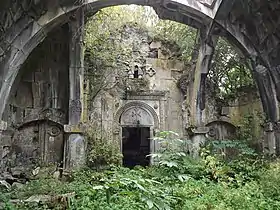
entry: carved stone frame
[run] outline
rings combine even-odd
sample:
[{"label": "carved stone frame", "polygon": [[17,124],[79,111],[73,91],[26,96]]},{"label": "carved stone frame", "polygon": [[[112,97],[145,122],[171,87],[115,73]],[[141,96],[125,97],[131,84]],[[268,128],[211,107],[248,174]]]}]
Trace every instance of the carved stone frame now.
[{"label": "carved stone frame", "polygon": [[[114,117],[114,123],[115,121],[113,134],[115,142],[119,142],[120,148],[121,153],[122,151],[122,128],[125,127],[135,127],[135,125],[121,125],[120,123],[120,119],[122,115],[125,111],[134,107],[143,109],[149,113],[153,119],[154,123],[153,125],[139,125],[139,127],[149,127],[150,129],[150,139],[153,139],[155,131],[159,129],[160,124],[158,116],[154,109],[149,105],[143,102],[139,101],[131,101],[133,102],[129,102],[120,108],[116,113]],[[156,151],[157,147],[156,142],[151,140],[150,145],[150,153],[154,153]],[[152,164],[152,159],[151,162]]]}]

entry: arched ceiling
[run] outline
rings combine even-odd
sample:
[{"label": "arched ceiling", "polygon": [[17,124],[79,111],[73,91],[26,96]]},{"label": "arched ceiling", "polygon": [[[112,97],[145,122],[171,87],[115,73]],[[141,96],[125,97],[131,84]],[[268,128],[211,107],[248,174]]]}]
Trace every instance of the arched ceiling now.
[{"label": "arched ceiling", "polygon": [[72,11],[84,6],[91,10],[97,10],[102,8],[116,5],[127,4],[149,5],[163,12],[162,17],[182,22],[187,19],[186,23],[199,28],[204,22],[211,22],[217,11],[222,0],[202,0],[198,1],[194,0],[17,0],[13,1],[7,0],[2,0],[0,4],[0,83],[1,87],[0,92],[0,117],[1,117],[8,99],[10,91],[20,68],[29,55],[38,44],[44,40],[44,39],[51,30],[68,21]]},{"label": "arched ceiling", "polygon": [[279,0],[171,0],[16,0],[12,1],[8,0],[1,0],[0,5],[0,108],[0,117],[1,117],[8,99],[11,88],[21,66],[33,50],[48,34],[53,29],[67,22],[71,16],[71,12],[81,7],[85,7],[90,11],[95,11],[102,8],[116,5],[127,4],[149,5],[153,7],[161,18],[173,20],[187,24],[197,28],[207,28],[207,33],[219,33],[231,38],[235,44],[248,55],[255,57],[259,56],[262,64],[269,68],[277,67],[280,63],[279,59],[280,55],[279,43],[280,31],[280,15],[279,17],[280,4]]}]

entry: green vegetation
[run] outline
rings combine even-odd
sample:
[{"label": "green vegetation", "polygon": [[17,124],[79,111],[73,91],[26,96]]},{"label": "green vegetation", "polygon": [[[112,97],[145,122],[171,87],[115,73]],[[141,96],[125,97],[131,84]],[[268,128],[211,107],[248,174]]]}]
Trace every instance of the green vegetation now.
[{"label": "green vegetation", "polygon": [[[88,144],[87,147],[87,165],[91,168],[98,169],[96,170],[112,165],[121,165],[122,161],[122,155],[120,152],[119,143],[106,139],[102,134],[101,136],[97,126],[95,128],[92,126],[87,129],[86,136]],[[105,130],[104,133],[106,133]]]},{"label": "green vegetation", "polygon": [[[218,141],[210,142],[202,149],[200,158],[194,159],[182,151],[182,144],[187,144],[178,138],[174,132],[162,132],[155,138],[162,146],[158,154],[152,155],[157,158],[154,165],[147,168],[137,167],[132,170],[117,166],[112,166],[108,169],[103,171],[97,171],[90,169],[86,169],[73,173],[71,178],[67,181],[50,178],[46,178],[29,182],[25,187],[8,191],[2,190],[1,199],[5,205],[4,209],[66,209],[84,209],[121,210],[172,209],[176,210],[199,209],[203,210],[218,209],[241,209],[280,209],[280,185],[278,180],[280,176],[280,161],[268,162],[258,156],[243,143],[231,141]],[[23,203],[11,204],[10,199],[26,199],[33,195],[59,195],[64,193],[75,193],[75,195],[66,200],[62,199],[54,199],[49,202],[35,203]],[[227,156],[224,152],[225,148],[231,154],[234,149],[234,155]]]},{"label": "green vegetation", "polygon": [[[88,168],[74,172],[70,176],[57,179],[51,175],[35,180],[31,180],[21,188],[12,187],[12,189],[0,188],[0,208],[7,209],[66,209],[129,210],[139,210],[143,209],[162,210],[205,210],[280,209],[280,164],[279,160],[269,161],[259,156],[245,144],[256,138],[251,133],[252,118],[244,118],[239,137],[247,141],[211,141],[201,149],[199,158],[195,159],[185,152],[188,145],[187,141],[180,140],[174,132],[161,132],[155,139],[161,146],[157,154],[151,154],[154,164],[148,168],[137,167],[131,170],[120,166],[121,158],[117,144],[101,136],[96,135],[94,131],[88,134]],[[99,11],[96,15],[89,19],[87,24],[85,44],[86,44],[85,56],[87,68],[87,77],[90,81],[90,87],[91,101],[103,89],[114,87],[114,82],[109,79],[111,74],[115,74],[116,68],[120,80],[126,80],[121,76],[127,67],[126,61],[132,57],[132,46],[122,45],[120,41],[123,28],[127,25],[132,25],[143,33],[148,33],[152,39],[159,39],[180,46],[181,59],[187,63],[191,61],[191,56],[196,47],[196,30],[181,24],[170,21],[159,20],[155,13],[151,9],[144,7],[113,7]],[[233,99],[240,88],[254,85],[249,70],[246,66],[246,61],[225,41],[220,38],[208,80],[214,85],[215,95],[222,99]],[[38,197],[46,194],[50,198],[43,202],[21,202],[33,196]],[[63,194],[72,195],[63,198]]]},{"label": "green vegetation", "polygon": [[215,96],[226,101],[231,100],[238,98],[240,92],[243,88],[247,88],[252,87],[256,89],[250,70],[247,59],[232,46],[225,40],[220,37],[216,46],[212,65],[208,77],[212,82]]},{"label": "green vegetation", "polygon": [[[120,41],[124,35],[124,28],[128,26],[133,27],[138,29],[139,33],[146,33],[151,40],[159,40],[173,46],[179,46],[180,58],[184,63],[193,65],[191,59],[193,54],[197,53],[199,45],[197,35],[199,32],[195,29],[185,25],[172,21],[159,19],[157,15],[153,9],[149,7],[133,6],[118,6],[103,9],[89,19],[86,25],[85,45],[86,47],[85,54],[85,58],[87,70],[86,75],[90,82],[91,101],[101,90],[114,87],[114,81],[110,80],[112,74],[118,75],[119,80],[119,84],[126,83],[124,74],[128,67],[126,62],[132,59],[133,49],[133,45]],[[224,39],[219,38],[208,77],[213,96],[224,101],[226,103],[237,98],[240,90],[245,87],[255,87],[248,63],[244,56],[239,52]]]}]

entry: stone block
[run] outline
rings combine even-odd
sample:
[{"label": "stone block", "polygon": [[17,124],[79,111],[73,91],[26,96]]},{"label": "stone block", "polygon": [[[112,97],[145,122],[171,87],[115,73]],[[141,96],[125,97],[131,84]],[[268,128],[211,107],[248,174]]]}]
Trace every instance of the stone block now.
[{"label": "stone block", "polygon": [[69,133],[83,133],[85,130],[85,126],[81,125],[64,125],[64,132]]},{"label": "stone block", "polygon": [[85,139],[82,135],[78,134],[70,134],[69,138],[68,139],[68,146],[69,144],[68,150],[69,148],[68,160],[69,168],[74,169],[80,168],[81,167],[85,165],[86,161],[86,144]]},{"label": "stone block", "polygon": [[0,131],[3,131],[7,129],[7,122],[0,120]]},{"label": "stone block", "polygon": [[37,20],[38,25],[42,26],[42,27],[46,25],[56,18],[64,14],[65,14],[65,12],[62,8],[58,8],[56,11],[52,10],[48,10],[47,13],[40,17],[38,21]]},{"label": "stone block", "polygon": [[4,146],[11,146],[12,141],[12,137],[11,136],[7,136],[3,134],[2,135],[1,140],[1,144],[2,148]]},{"label": "stone block", "polygon": [[194,129],[191,131],[195,134],[207,134],[209,132],[209,128],[207,127],[198,127]]},{"label": "stone block", "polygon": [[229,107],[222,107],[221,114],[222,116],[226,116],[229,115]]},{"label": "stone block", "polygon": [[151,50],[158,49],[161,47],[161,42],[152,42],[149,47],[150,47]]}]

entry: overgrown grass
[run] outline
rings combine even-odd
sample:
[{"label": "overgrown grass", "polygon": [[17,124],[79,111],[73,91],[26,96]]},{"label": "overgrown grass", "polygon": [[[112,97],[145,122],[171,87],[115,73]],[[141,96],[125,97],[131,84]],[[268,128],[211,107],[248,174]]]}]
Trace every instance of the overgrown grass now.
[{"label": "overgrown grass", "polygon": [[[5,209],[49,209],[50,207],[39,204],[20,204],[16,206],[8,203],[9,199],[25,199],[33,195],[39,195],[43,194],[52,195],[75,192],[76,196],[69,201],[69,209],[79,209],[122,210],[161,209],[173,209],[177,210],[192,209],[253,209],[280,209],[280,186],[279,182],[280,174],[280,162],[278,161],[271,163],[268,168],[260,168],[257,172],[253,179],[244,180],[239,182],[234,179],[240,179],[238,178],[219,180],[211,178],[211,173],[207,172],[207,166],[205,162],[188,158],[192,161],[184,160],[188,170],[174,170],[164,166],[157,166],[146,168],[136,168],[132,170],[120,167],[113,167],[109,170],[101,172],[97,172],[87,169],[74,173],[72,182],[64,182],[51,178],[47,178],[30,182],[23,188],[4,192],[1,197],[7,203]],[[61,209],[57,204],[57,209]]]},{"label": "overgrown grass", "polygon": [[[69,182],[46,177],[29,182],[24,188],[5,191],[0,194],[0,198],[5,205],[4,209],[62,209],[85,210],[145,210],[149,209],[156,210],[236,210],[256,210],[261,209],[269,210],[280,209],[280,160],[268,161],[258,156],[243,144],[239,142],[212,142],[201,151],[200,159],[195,159],[178,150],[178,145],[174,146],[174,142],[182,142],[178,139],[169,137],[169,133],[163,133],[156,138],[162,145],[162,150],[160,154],[154,154],[152,158],[157,158],[155,165],[145,168],[137,167],[132,170],[118,166],[113,166],[103,171],[95,171],[91,169],[85,169],[73,173]],[[12,199],[26,199],[33,195],[59,195],[65,193],[75,193],[75,196],[63,203],[59,200],[48,203],[23,203],[11,204]],[[234,149],[235,157],[226,157],[223,153],[225,147],[230,150]]]}]

